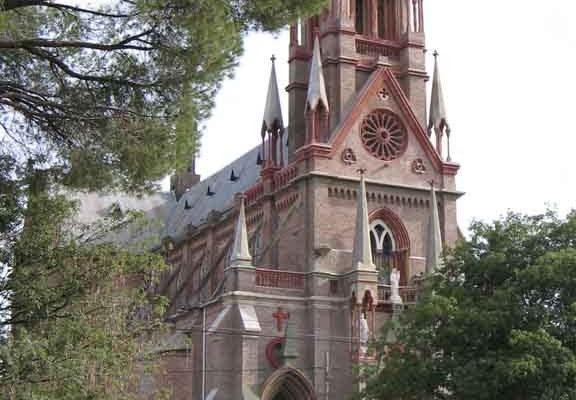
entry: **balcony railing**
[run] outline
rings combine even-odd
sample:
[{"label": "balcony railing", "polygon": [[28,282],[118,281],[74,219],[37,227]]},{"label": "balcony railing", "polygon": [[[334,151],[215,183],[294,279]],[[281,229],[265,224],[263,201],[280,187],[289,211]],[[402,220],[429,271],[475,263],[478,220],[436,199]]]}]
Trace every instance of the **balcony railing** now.
[{"label": "balcony railing", "polygon": [[287,271],[283,271],[264,269],[257,269],[255,279],[256,286],[274,288],[293,289],[304,290],[305,279],[305,275],[302,273]]},{"label": "balcony railing", "polygon": [[[412,304],[416,303],[418,299],[419,289],[417,286],[399,286],[399,294],[402,299],[403,304]],[[391,303],[391,286],[387,284],[378,284],[378,299],[379,303]]]},{"label": "balcony railing", "polygon": [[356,37],[356,52],[359,54],[373,57],[377,57],[381,56],[393,58],[400,58],[400,45],[395,42],[388,41],[382,40],[372,40],[362,37]]}]

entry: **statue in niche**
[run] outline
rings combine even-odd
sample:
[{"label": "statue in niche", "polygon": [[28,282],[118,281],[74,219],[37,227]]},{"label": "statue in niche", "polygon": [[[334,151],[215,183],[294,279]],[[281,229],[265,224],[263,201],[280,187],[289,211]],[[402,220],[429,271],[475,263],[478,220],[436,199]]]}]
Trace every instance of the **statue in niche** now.
[{"label": "statue in niche", "polygon": [[359,324],[359,328],[360,356],[362,357],[366,355],[368,348],[368,344],[370,333],[368,324],[365,313],[361,313]]},{"label": "statue in niche", "polygon": [[401,304],[402,300],[399,293],[400,273],[399,269],[393,268],[390,274],[391,290],[391,299],[392,303],[397,304]]}]

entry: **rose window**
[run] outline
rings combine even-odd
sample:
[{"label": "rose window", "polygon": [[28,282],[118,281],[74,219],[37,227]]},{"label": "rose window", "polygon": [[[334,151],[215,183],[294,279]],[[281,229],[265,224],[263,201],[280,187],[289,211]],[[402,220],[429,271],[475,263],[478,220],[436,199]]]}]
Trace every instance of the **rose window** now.
[{"label": "rose window", "polygon": [[369,114],[362,123],[361,128],[361,137],[364,147],[375,157],[381,160],[390,161],[399,157],[406,150],[408,138],[403,124],[397,116],[391,112],[386,110],[376,110]]}]

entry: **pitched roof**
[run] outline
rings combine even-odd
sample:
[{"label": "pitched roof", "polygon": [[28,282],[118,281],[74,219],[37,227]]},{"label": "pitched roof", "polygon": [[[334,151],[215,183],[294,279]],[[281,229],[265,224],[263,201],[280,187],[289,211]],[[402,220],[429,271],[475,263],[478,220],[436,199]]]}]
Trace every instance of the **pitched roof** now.
[{"label": "pitched roof", "polygon": [[[179,239],[185,235],[189,226],[199,226],[206,221],[208,214],[213,210],[225,213],[234,207],[234,194],[245,191],[258,181],[260,174],[260,169],[257,163],[258,153],[262,146],[257,146],[219,171],[195,185],[182,196],[168,218],[163,236],[170,237],[175,240]],[[232,170],[237,179],[232,181],[231,176]]]},{"label": "pitched roof", "polygon": [[138,224],[134,226],[128,226],[118,231],[112,232],[106,235],[106,240],[140,248],[145,244],[157,245],[159,237],[164,229],[166,220],[171,211],[176,205],[176,199],[172,193],[156,193],[148,195],[136,196],[120,193],[105,194],[94,192],[74,192],[68,194],[71,199],[78,201],[79,207],[75,222],[84,225],[96,224],[103,218],[109,217],[112,213],[119,212],[123,214],[131,210],[144,212],[147,221],[145,227]]}]

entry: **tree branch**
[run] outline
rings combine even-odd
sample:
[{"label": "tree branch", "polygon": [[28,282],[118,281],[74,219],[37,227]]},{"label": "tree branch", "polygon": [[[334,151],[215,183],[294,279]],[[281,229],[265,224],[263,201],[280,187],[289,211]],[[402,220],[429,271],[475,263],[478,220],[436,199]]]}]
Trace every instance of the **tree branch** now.
[{"label": "tree branch", "polygon": [[101,76],[85,75],[73,70],[65,63],[49,52],[38,48],[23,48],[28,52],[41,58],[57,66],[68,75],[74,78],[86,81],[90,81],[104,83],[109,83],[133,87],[138,87],[142,88],[147,87],[154,87],[159,83],[139,83],[128,80],[116,79],[109,76]]},{"label": "tree branch", "polygon": [[133,36],[114,44],[110,44],[110,45],[92,42],[78,41],[49,40],[45,39],[36,39],[13,41],[0,41],[0,48],[13,49],[37,47],[50,48],[83,48],[107,51],[122,50],[129,50],[150,51],[154,50],[154,47],[146,47],[127,44],[131,41],[136,40],[140,37],[150,33],[150,30],[137,35]]},{"label": "tree branch", "polygon": [[4,11],[8,11],[26,7],[37,6],[43,6],[45,7],[71,11],[112,18],[129,18],[138,14],[112,14],[94,10],[87,9],[70,5],[63,4],[57,3],[51,3],[44,0],[4,0],[4,4],[1,10]]}]

